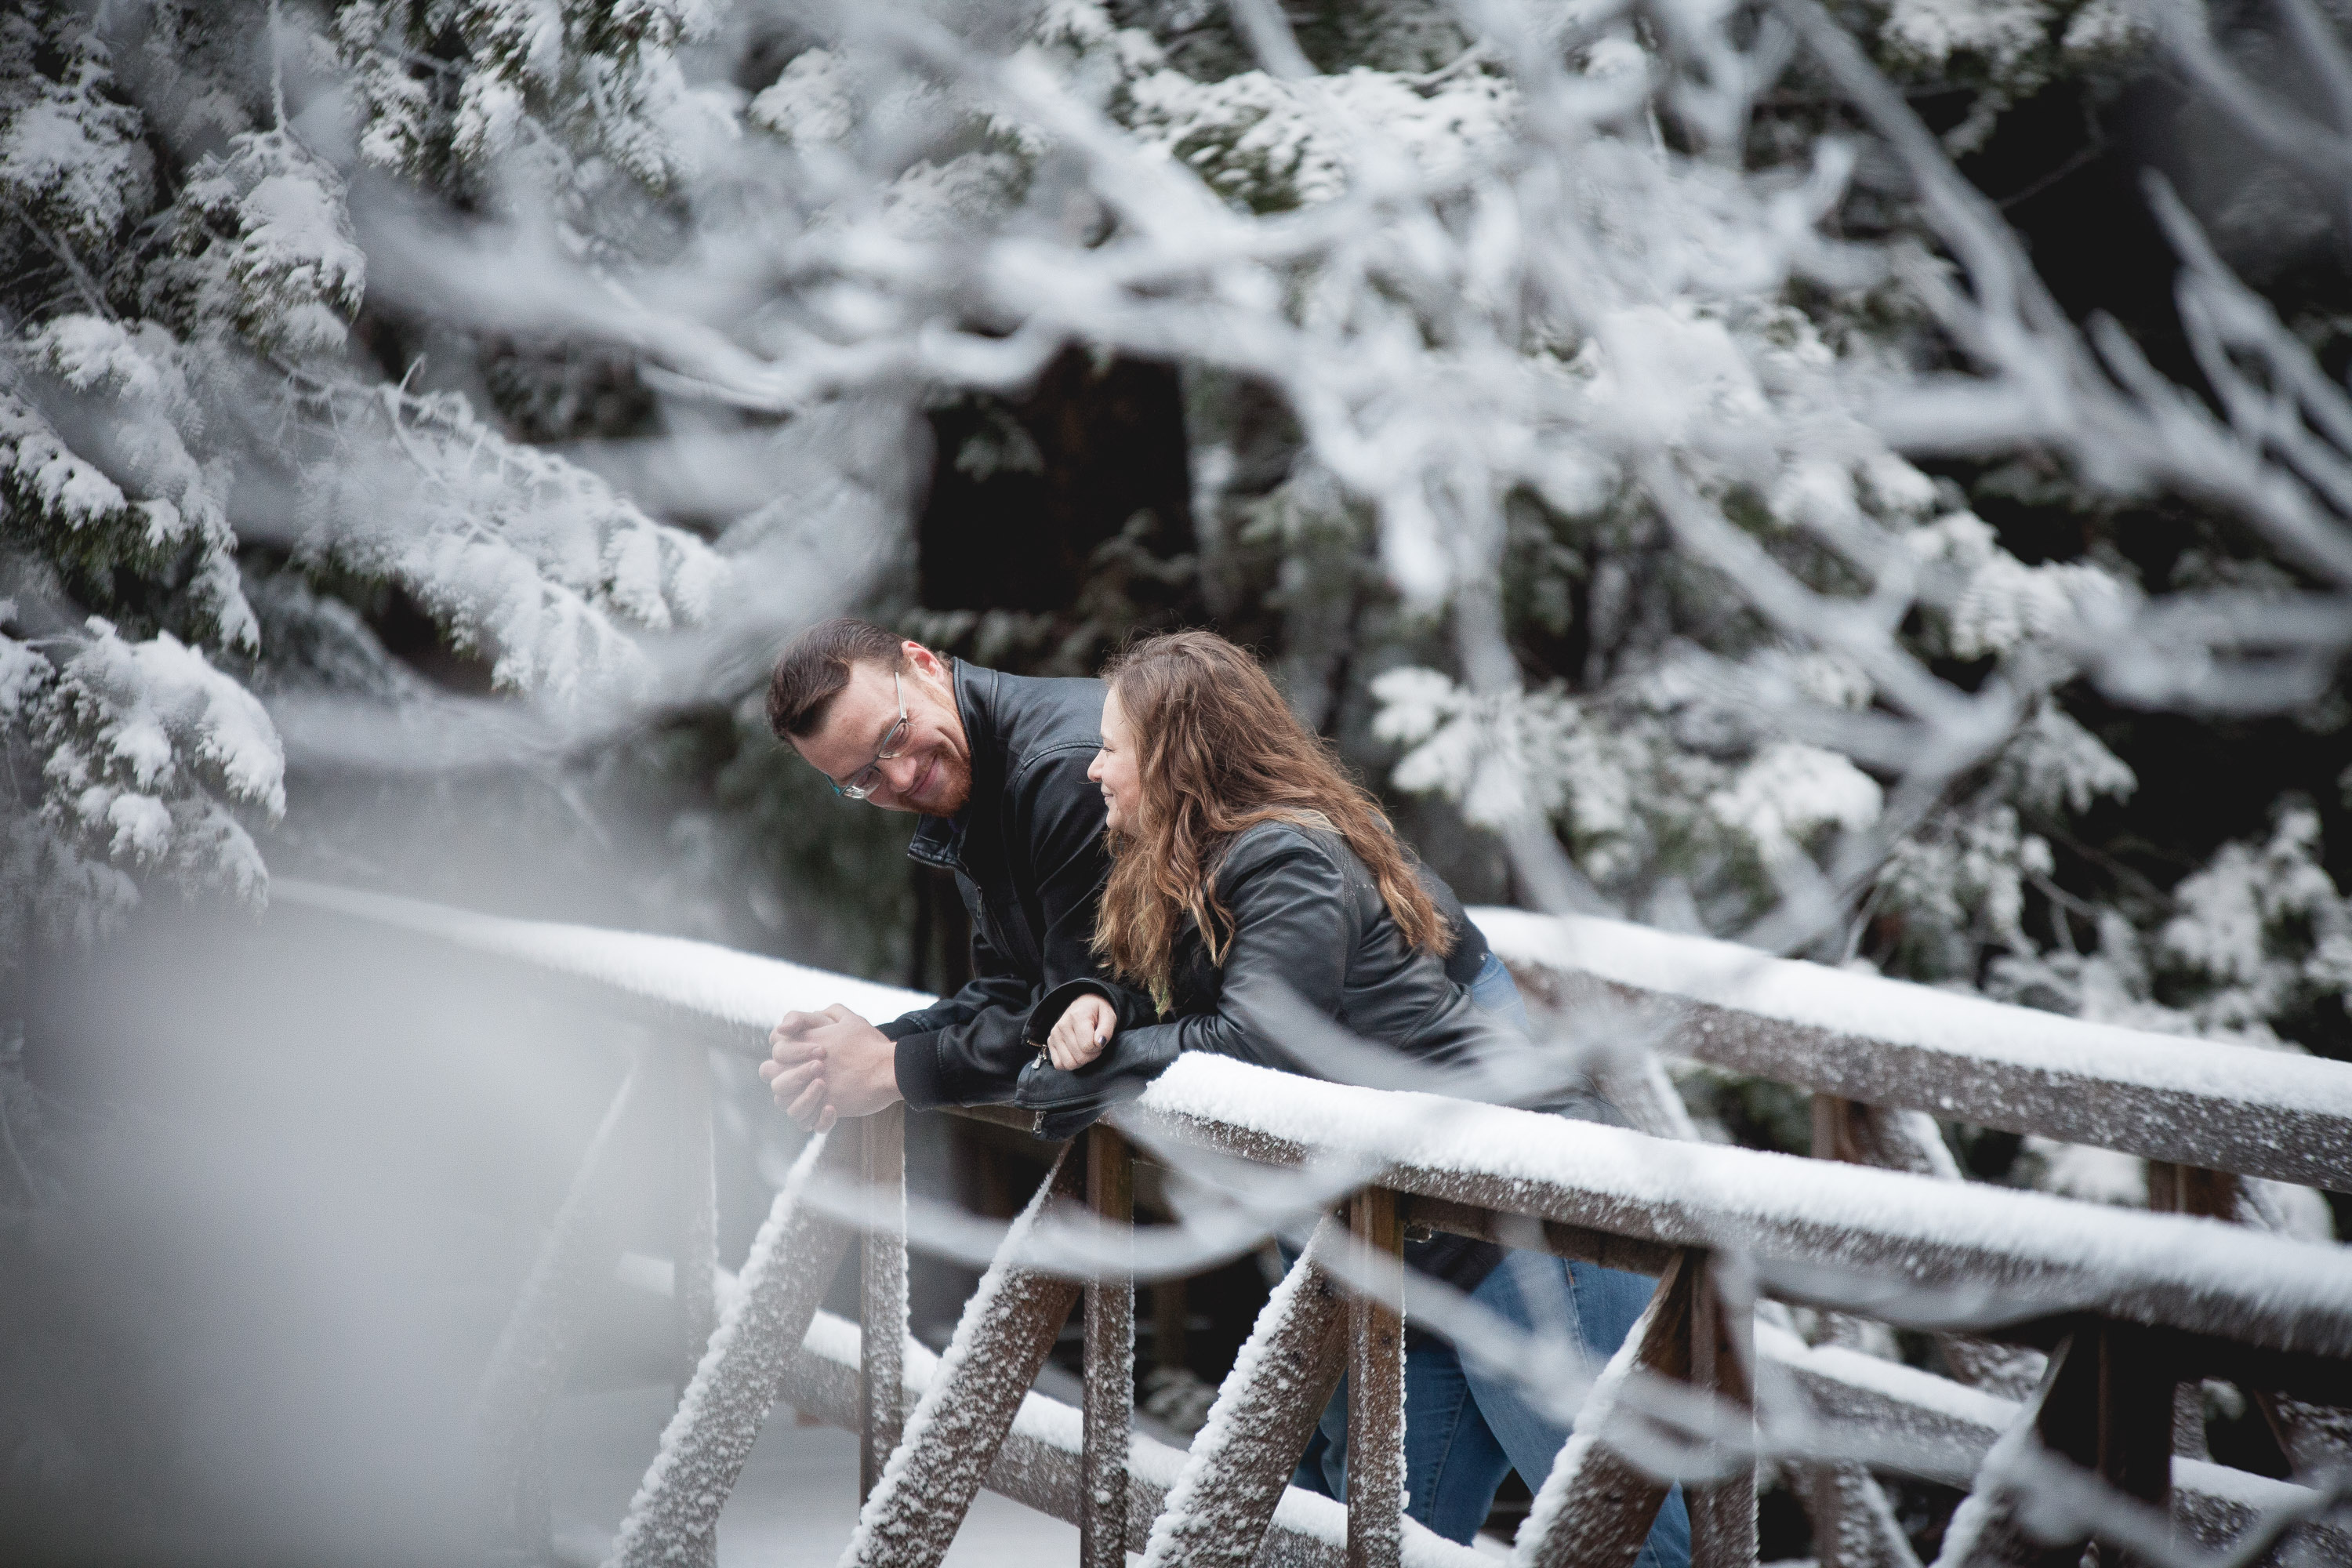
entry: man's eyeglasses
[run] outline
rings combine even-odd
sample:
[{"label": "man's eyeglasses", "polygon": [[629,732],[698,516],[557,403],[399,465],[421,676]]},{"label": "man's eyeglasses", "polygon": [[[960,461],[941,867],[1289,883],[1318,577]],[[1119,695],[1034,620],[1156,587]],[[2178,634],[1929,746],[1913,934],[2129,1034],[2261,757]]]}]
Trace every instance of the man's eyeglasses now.
[{"label": "man's eyeglasses", "polygon": [[836,795],[853,800],[865,801],[886,782],[879,764],[901,755],[908,736],[910,722],[904,700],[900,675],[895,672],[893,678],[898,706],[898,720],[885,734],[873,762],[854,773],[846,783],[828,781]]}]

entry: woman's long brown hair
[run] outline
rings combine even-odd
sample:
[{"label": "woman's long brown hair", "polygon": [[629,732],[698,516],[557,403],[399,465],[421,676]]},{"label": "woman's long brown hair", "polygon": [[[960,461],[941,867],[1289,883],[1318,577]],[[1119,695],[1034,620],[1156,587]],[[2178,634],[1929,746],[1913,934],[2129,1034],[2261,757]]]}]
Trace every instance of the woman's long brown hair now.
[{"label": "woman's long brown hair", "polygon": [[1301,725],[1253,656],[1213,632],[1180,631],[1142,640],[1114,659],[1104,673],[1134,736],[1141,795],[1139,822],[1111,840],[1113,867],[1099,906],[1093,946],[1120,976],[1143,985],[1165,1010],[1174,942],[1187,915],[1199,928],[1212,962],[1221,963],[1234,921],[1215,889],[1216,870],[1235,836],[1260,823],[1278,819],[1335,831],[1371,871],[1392,918],[1412,947],[1443,955],[1455,942],[1379,804],[1338,764],[1325,742]]}]

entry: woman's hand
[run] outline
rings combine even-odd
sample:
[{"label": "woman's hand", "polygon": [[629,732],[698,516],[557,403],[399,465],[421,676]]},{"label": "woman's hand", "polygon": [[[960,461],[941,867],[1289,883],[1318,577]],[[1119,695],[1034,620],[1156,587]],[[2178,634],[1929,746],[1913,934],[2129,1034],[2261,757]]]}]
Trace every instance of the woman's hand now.
[{"label": "woman's hand", "polygon": [[1082,995],[1072,1003],[1051,1031],[1045,1047],[1053,1065],[1066,1070],[1079,1068],[1097,1058],[1117,1029],[1117,1014],[1110,1003],[1098,994]]}]

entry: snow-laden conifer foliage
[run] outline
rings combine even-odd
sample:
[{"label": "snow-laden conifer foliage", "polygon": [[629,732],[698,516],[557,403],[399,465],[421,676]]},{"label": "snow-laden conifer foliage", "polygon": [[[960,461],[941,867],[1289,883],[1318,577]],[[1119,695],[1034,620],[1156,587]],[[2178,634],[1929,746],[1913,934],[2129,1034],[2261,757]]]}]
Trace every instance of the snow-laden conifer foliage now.
[{"label": "snow-laden conifer foliage", "polygon": [[[1592,905],[2094,1016],[2279,1043],[2338,1003],[2348,909],[2302,804],[2159,879],[2112,871],[2075,832],[2142,790],[2095,712],[2298,713],[2321,725],[2345,620],[2352,407],[2308,345],[2339,330],[2233,272],[2276,213],[2191,166],[2147,197],[2177,270],[2181,353],[2152,357],[2091,301],[2061,310],[2003,215],[1954,164],[2053,81],[2128,84],[2165,62],[2207,89],[2200,127],[2236,121],[2277,169],[2336,168],[2344,135],[2252,83],[2268,40],[2175,8],[1921,2],[1846,16],[1809,3],[1200,5],[1171,0],[831,6],[696,1],[92,6],[46,0],[0,21],[0,238],[9,280],[0,373],[0,492],[7,506],[13,901],[59,930],[100,927],[151,869],[255,896],[278,785],[219,763],[199,707],[147,682],[197,666],[230,686],[416,699],[368,628],[391,592],[506,691],[560,713],[679,696],[650,637],[707,625],[745,647],[773,633],[780,583],[816,601],[866,594],[808,541],[866,532],[887,558],[922,481],[912,408],[969,399],[982,432],[940,462],[982,479],[1044,461],[1001,406],[1068,350],[1181,366],[1195,481],[1192,552],[1171,563],[1106,545],[1066,619],[1030,628],[1078,667],[1136,619],[1120,575],[1150,571],[1269,651],[1299,708],[1394,785],[1498,833],[1529,902]],[[740,757],[710,807],[678,825],[678,889],[725,884],[760,839],[812,832]],[[153,712],[170,767],[97,763],[131,713]],[[728,491],[697,454],[759,450],[767,494]],[[2154,566],[2128,532],[2154,512],[2189,542]],[[977,651],[1006,623],[959,610],[939,624]],[[697,699],[735,705],[751,684],[740,659]],[[1902,92],[1958,95],[1924,125]]]},{"label": "snow-laden conifer foliage", "polygon": [[[635,634],[700,624],[711,615],[727,568],[698,536],[656,521],[593,473],[504,434],[457,390],[415,391],[352,338],[367,297],[368,259],[354,237],[348,179],[363,172],[339,141],[341,60],[366,63],[380,46],[415,67],[447,20],[400,9],[424,47],[362,5],[329,16],[258,5],[79,5],[63,1],[10,8],[0,34],[0,487],[9,824],[0,892],[12,962],[36,939],[100,932],[132,906],[151,875],[258,902],[268,878],[253,832],[284,810],[283,752],[270,717],[245,683],[263,674],[293,680],[324,644],[367,646],[373,637],[335,600],[394,585],[515,694],[565,705],[643,688],[651,668]],[[630,176],[653,186],[667,179],[646,107],[675,89],[676,16],[585,7],[567,24],[551,8],[462,12],[486,58],[462,95],[472,123],[522,121],[525,86],[547,76],[564,129],[614,154]],[[505,145],[417,111],[365,142],[386,161],[456,190],[465,163]],[[358,89],[381,115],[432,102],[450,62],[436,61],[401,95],[362,68]],[[350,658],[311,670],[328,689],[352,683]],[[254,607],[257,591],[279,608],[274,637]]]}]

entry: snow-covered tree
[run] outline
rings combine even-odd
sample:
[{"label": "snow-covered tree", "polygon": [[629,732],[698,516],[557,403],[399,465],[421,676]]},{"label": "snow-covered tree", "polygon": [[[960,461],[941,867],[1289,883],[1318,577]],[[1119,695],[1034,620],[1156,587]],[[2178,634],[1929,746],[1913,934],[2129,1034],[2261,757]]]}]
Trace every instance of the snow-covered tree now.
[{"label": "snow-covered tree", "polygon": [[[373,634],[338,604],[386,584],[412,597],[452,644],[490,660],[499,688],[558,705],[645,685],[651,669],[633,634],[706,621],[727,571],[702,538],[658,522],[594,474],[492,427],[457,391],[416,392],[352,338],[368,281],[331,135],[288,121],[289,94],[332,125],[336,48],[309,18],[271,6],[163,5],[127,10],[51,3],[0,17],[0,500],[10,826],[0,893],[13,963],[41,939],[99,933],[123,917],[151,874],[258,902],[268,879],[250,829],[284,811],[282,743],[247,682],[283,678],[326,646],[365,652]],[[677,34],[674,18],[607,16],[535,47],[538,65],[573,64],[570,129],[642,149],[643,81],[659,79]],[[381,37],[383,23],[353,5],[333,18],[353,48]],[[664,176],[640,155],[626,172],[649,185]],[[422,158],[412,144],[380,136],[387,157]]]},{"label": "snow-covered tree", "polygon": [[[1298,708],[1382,785],[1467,894],[1595,909],[2147,1029],[2342,1052],[2352,960],[2337,662],[2352,637],[2352,418],[2342,279],[2343,29],[2305,0],[2263,14],[2091,0],[1521,4],[1515,0],[1007,0],[803,5],[760,0],[26,0],[0,17],[0,966],[117,927],[152,888],[260,902],[274,862],[410,883],[466,857],[462,829],[562,842],[599,869],[632,828],[652,846],[635,918],[877,973],[899,968],[910,893],[889,822],[842,807],[762,734],[756,688],[776,639],[816,612],[859,606],[984,661],[1077,672],[1136,626],[1209,619],[1263,648]],[[1187,477],[1050,540],[1058,597],[998,605],[934,592],[955,489],[1004,495],[1180,406]],[[2084,266],[2028,217],[2137,120],[2160,120],[2127,277]],[[2209,822],[2154,805],[2172,769],[2263,722],[2314,739]],[[2013,1175],[2123,1197],[2133,1172],[2037,1147]],[[37,1116],[0,1005],[2,1131]],[[1739,1110],[1759,1136],[1801,1139],[1788,1097]],[[1150,377],[1176,394],[1130,425],[1105,407]],[[355,825],[413,847],[408,863],[353,852]],[[25,1140],[17,1186],[38,1197],[48,1143]],[[2190,88],[2158,114],[2133,96],[2167,76]]]},{"label": "snow-covered tree", "polygon": [[[286,783],[273,737],[341,695],[388,712],[434,705],[373,631],[390,593],[546,722],[552,755],[683,703],[700,740],[632,753],[700,773],[656,897],[681,924],[720,904],[773,913],[779,874],[864,884],[745,717],[761,642],[824,600],[868,602],[966,651],[1081,668],[1133,625],[1203,614],[1262,641],[1302,709],[1393,784],[1498,834],[1517,890],[2089,1013],[2271,1040],[2329,1040],[2342,910],[2312,810],[2282,802],[2271,837],[2212,839],[2158,878],[2101,858],[2143,782],[2115,743],[2116,710],[2319,714],[2345,634],[2323,591],[2347,574],[2342,397],[2307,344],[2335,341],[2309,301],[2252,287],[2263,215],[2218,199],[2192,159],[2147,201],[2179,274],[2179,353],[2057,300],[1967,169],[2053,92],[2112,96],[2166,63],[2213,89],[2183,110],[2305,168],[2342,135],[2245,81],[2269,37],[2094,5],[1697,7],[1097,4],[793,12],[718,3],[94,7],[47,1],[7,17],[0,63],[0,240],[9,269],[0,383],[15,906],[54,931],[101,929],[152,870],[251,897]],[[955,439],[938,464],[978,485],[1045,464],[1016,401],[1069,353],[1180,366],[1192,460],[1190,535],[1110,518],[1066,605],[985,613],[910,603],[905,531],[928,465],[920,411]],[[2189,542],[2156,564],[2130,531],[2158,507]]]}]

